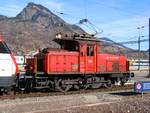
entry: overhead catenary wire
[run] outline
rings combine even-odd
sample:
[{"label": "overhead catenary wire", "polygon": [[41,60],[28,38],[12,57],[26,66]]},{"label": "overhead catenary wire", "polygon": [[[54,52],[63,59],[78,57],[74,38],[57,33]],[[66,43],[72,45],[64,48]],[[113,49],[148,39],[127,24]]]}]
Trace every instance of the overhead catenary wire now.
[{"label": "overhead catenary wire", "polygon": [[[133,41],[135,40],[139,37],[137,36],[132,36],[134,37],[130,37],[126,39],[128,41],[124,41],[122,42]],[[148,35],[143,35],[140,37],[148,37]],[[124,38],[126,37],[121,37]],[[133,39],[134,39],[134,40],[133,40]]]},{"label": "overhead catenary wire", "polygon": [[[133,40],[135,41],[130,41],[118,42],[110,42],[112,44],[124,44],[122,45],[130,44],[134,44],[138,43],[138,40]],[[140,40],[141,44],[143,42],[148,42],[150,40],[148,39],[142,39]],[[108,42],[110,41],[108,41],[101,39],[99,40],[101,41],[110,43]]]},{"label": "overhead catenary wire", "polygon": [[[118,42],[116,43],[123,44],[130,44],[139,43],[139,41],[137,39],[136,41],[132,41],[122,42]],[[149,39],[141,39],[140,42],[145,42],[149,41]]]},{"label": "overhead catenary wire", "polygon": [[104,31],[103,30],[99,28],[87,19],[81,19],[77,24],[79,25],[83,25],[90,29],[91,30],[95,32],[94,35],[100,34]]},{"label": "overhead catenary wire", "polygon": [[83,25],[89,29],[95,32],[96,35],[97,33],[97,29],[96,31],[93,27],[92,29],[90,25],[89,27],[87,24],[81,24]]},{"label": "overhead catenary wire", "polygon": [[129,15],[142,16],[144,16],[136,12],[130,12],[132,11],[128,12],[130,11],[125,11],[120,8],[110,5],[106,4],[101,1],[99,2],[100,1],[91,0],[87,0],[87,1],[97,4],[99,4],[99,6],[104,7],[110,8],[114,10],[121,11],[119,12],[125,13]]},{"label": "overhead catenary wire", "polygon": [[59,15],[64,16],[68,18],[72,18],[76,20],[76,19],[79,20],[83,19],[83,18],[69,13],[62,11],[51,10],[53,11],[51,12],[57,13]]},{"label": "overhead catenary wire", "polygon": [[[84,18],[70,14],[65,12],[61,12],[61,11],[55,11],[54,9],[53,12],[56,12],[57,14],[67,17],[67,18],[73,18],[73,19],[82,20]],[[94,20],[93,19],[90,19],[90,21],[91,23],[94,23],[93,25],[94,25],[94,26],[100,33],[99,34],[101,34],[101,32],[104,32],[104,30],[102,28],[100,28],[97,26],[97,22]],[[123,26],[114,26],[113,28],[118,28],[119,29],[119,28],[122,28]],[[130,28],[129,27],[126,30],[129,30],[129,31],[134,30],[133,27],[132,28]],[[80,26],[79,22],[74,23],[76,25]],[[149,26],[146,24],[142,26],[145,26],[145,28]],[[106,31],[105,31],[106,32]]]},{"label": "overhead catenary wire", "polygon": [[[93,27],[99,28],[93,24],[87,19],[83,19],[79,18],[81,19],[78,23],[75,24],[80,25],[81,25],[81,24],[87,27],[91,30],[95,31],[96,32],[95,28]],[[135,40],[133,41],[128,41],[120,42],[116,42],[116,44],[134,44],[139,42]],[[66,13],[58,12],[62,15],[68,15],[68,16],[70,15]],[[95,27],[88,26],[87,24],[83,24],[86,22],[86,23],[89,22],[89,24],[90,24]],[[141,42],[146,42],[149,40],[147,39],[142,39]],[[129,40],[137,38],[136,36],[133,37],[129,39]],[[146,26],[148,25],[143,25]],[[76,17],[78,18],[80,17]]]}]

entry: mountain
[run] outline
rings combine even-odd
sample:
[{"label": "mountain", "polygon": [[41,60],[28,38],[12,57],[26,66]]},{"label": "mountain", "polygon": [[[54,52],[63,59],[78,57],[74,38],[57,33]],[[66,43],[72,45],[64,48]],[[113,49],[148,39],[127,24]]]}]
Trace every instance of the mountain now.
[{"label": "mountain", "polygon": [[118,46],[119,48],[123,48],[129,50],[127,51],[131,50],[132,52],[133,49],[127,47],[122,44],[118,43],[117,43],[114,41],[106,37],[103,37],[99,39],[104,42],[103,43],[107,44],[105,45],[109,44],[107,45],[113,44],[111,45]]},{"label": "mountain", "polygon": [[[78,33],[82,34],[86,32],[78,26],[76,25],[72,25],[66,22],[55,14],[45,7],[41,5],[37,4],[30,2],[32,3],[27,4],[27,5],[19,14],[14,17],[8,17],[1,15],[0,16],[0,34],[5,37],[6,42],[15,54],[16,55],[23,55],[32,51],[47,47],[57,48],[60,46],[52,40],[55,38],[55,34],[59,32],[68,33]],[[116,43],[107,38],[103,38],[101,51],[104,52],[115,54],[125,54],[127,50],[128,52],[133,51],[133,50],[122,45],[114,44]]]},{"label": "mountain", "polygon": [[135,50],[127,47],[122,44],[114,42],[114,41],[106,37],[101,37],[103,38],[100,38],[101,43],[102,41],[101,46],[102,44],[101,52],[106,53],[121,55],[125,55],[130,59],[138,59],[139,56],[141,59],[148,59],[149,57],[148,49],[147,51],[140,51],[140,52],[138,55],[138,50]]},{"label": "mountain", "polygon": [[132,49],[127,47],[121,44],[117,43],[114,41],[106,37],[101,37],[103,38],[100,38],[101,43],[102,41],[101,45],[103,46],[102,51],[103,52],[105,52],[113,54],[113,53],[118,54],[128,54],[126,53],[134,50]]},{"label": "mountain", "polygon": [[8,19],[7,18],[7,16],[1,15],[0,15],[0,20]]},{"label": "mountain", "polygon": [[21,12],[15,17],[22,20],[30,20],[31,22],[40,24],[46,28],[44,29],[48,29],[48,28],[52,29],[56,27],[57,27],[57,29],[61,26],[63,26],[63,29],[60,29],[65,31],[63,32],[67,31],[65,32],[71,32],[75,31],[76,32],[83,33],[84,31],[79,27],[75,25],[71,25],[67,23],[59,17],[43,6],[41,5],[35,4],[31,2],[32,3],[30,3],[24,8],[22,12]]},{"label": "mountain", "polygon": [[81,28],[75,25],[72,25],[67,23],[59,17],[46,8],[41,5],[36,4],[32,3],[30,3],[15,17],[13,17],[9,18],[5,16],[0,15],[0,31],[1,35],[4,35],[4,37],[10,48],[12,48],[13,52],[18,55],[26,53],[31,51],[36,50],[40,48],[49,47],[60,47],[56,43],[52,41],[55,37],[55,34],[59,32],[71,33],[75,32],[80,33],[86,33]]}]

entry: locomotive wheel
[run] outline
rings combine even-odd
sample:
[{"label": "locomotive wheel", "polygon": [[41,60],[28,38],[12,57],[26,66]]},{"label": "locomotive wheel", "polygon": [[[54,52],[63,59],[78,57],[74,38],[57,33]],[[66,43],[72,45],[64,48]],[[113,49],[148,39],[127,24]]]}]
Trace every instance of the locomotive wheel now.
[{"label": "locomotive wheel", "polygon": [[30,93],[32,89],[33,85],[31,80],[29,80],[26,82],[25,93]]},{"label": "locomotive wheel", "polygon": [[55,88],[54,85],[55,87],[55,82],[51,81],[50,80],[48,85],[49,87],[50,92],[51,90],[52,92]]},{"label": "locomotive wheel", "polygon": [[120,82],[121,86],[124,86],[127,81],[126,78],[122,78]]},{"label": "locomotive wheel", "polygon": [[14,89],[15,88],[10,87],[9,88],[5,88],[3,89],[5,90],[0,93],[5,96],[9,95],[10,96],[14,96],[16,93]]},{"label": "locomotive wheel", "polygon": [[65,84],[65,80],[61,79],[59,79],[56,84],[56,89],[57,89],[62,92],[66,92],[70,90],[72,87],[73,86],[69,84]]},{"label": "locomotive wheel", "polygon": [[81,90],[80,89],[81,86],[77,84],[73,86],[73,89],[77,90]]},{"label": "locomotive wheel", "polygon": [[122,81],[120,82],[121,86],[124,86],[125,84],[126,83]]},{"label": "locomotive wheel", "polygon": [[87,83],[83,85],[83,89],[86,90],[87,89],[91,89],[92,88],[92,84],[91,83]]},{"label": "locomotive wheel", "polygon": [[9,91],[5,94],[12,96],[16,94],[16,92],[14,91]]},{"label": "locomotive wheel", "polygon": [[89,78],[86,78],[83,85],[83,89],[86,89],[84,90],[91,88],[92,82],[92,77],[87,77]]},{"label": "locomotive wheel", "polygon": [[102,83],[94,83],[90,86],[94,89],[97,89],[101,87],[102,85]]},{"label": "locomotive wheel", "polygon": [[12,88],[8,88],[8,90],[7,94],[12,96],[15,95],[16,95],[16,87],[14,85]]},{"label": "locomotive wheel", "polygon": [[108,82],[104,83],[104,87],[107,88],[111,88],[112,86],[112,84],[110,80]]},{"label": "locomotive wheel", "polygon": [[92,78],[92,82],[94,83],[91,84],[91,88],[96,89],[100,88],[102,85],[102,83],[100,83],[100,78],[95,76]]}]

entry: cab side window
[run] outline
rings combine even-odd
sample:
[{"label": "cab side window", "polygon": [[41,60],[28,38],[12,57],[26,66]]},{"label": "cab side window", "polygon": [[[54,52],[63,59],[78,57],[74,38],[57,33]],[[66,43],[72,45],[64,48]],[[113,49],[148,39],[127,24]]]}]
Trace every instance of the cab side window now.
[{"label": "cab side window", "polygon": [[83,45],[80,45],[80,56],[84,56],[84,54]]},{"label": "cab side window", "polygon": [[94,56],[94,46],[87,46],[87,56]]}]

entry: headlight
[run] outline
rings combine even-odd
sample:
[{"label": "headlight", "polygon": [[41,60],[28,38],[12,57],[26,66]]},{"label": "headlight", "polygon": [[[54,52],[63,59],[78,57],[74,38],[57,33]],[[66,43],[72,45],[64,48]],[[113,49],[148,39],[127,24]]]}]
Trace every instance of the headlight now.
[{"label": "headlight", "polygon": [[56,34],[56,38],[59,39],[63,38],[61,37],[63,36],[59,33],[60,34]]}]

